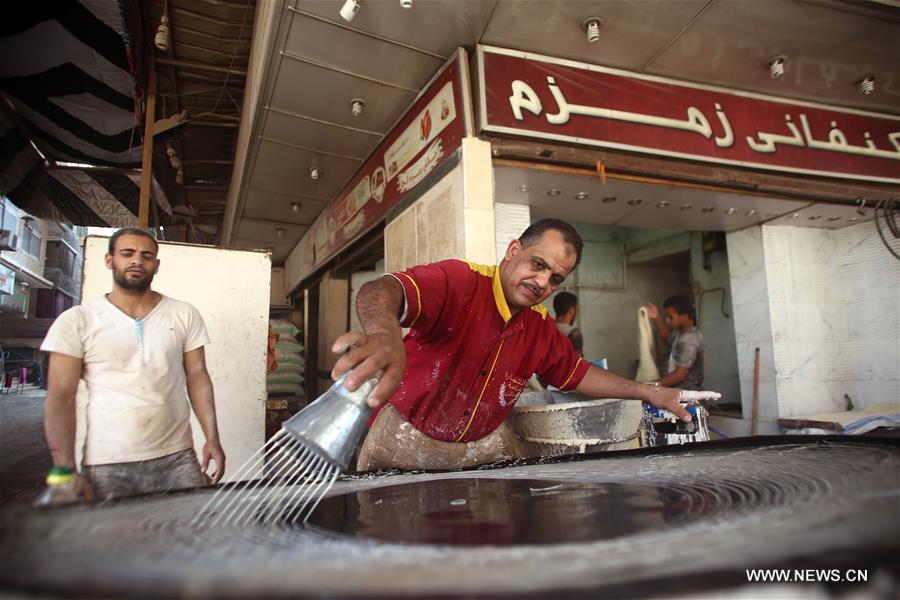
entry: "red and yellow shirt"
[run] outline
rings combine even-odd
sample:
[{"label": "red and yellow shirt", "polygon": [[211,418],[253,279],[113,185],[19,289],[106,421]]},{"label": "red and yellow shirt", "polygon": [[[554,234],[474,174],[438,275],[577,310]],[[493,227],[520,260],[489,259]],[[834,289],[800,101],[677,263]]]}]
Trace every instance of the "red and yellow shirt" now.
[{"label": "red and yellow shirt", "polygon": [[405,291],[406,309],[401,325],[411,329],[404,339],[407,363],[402,383],[389,402],[420,431],[434,439],[453,442],[467,442],[483,438],[497,428],[511,411],[520,393],[535,372],[547,383],[563,390],[575,389],[590,367],[575,352],[567,337],[560,332],[541,304],[511,315],[500,284],[498,267],[477,265],[457,260],[448,260],[391,274],[401,282]]}]

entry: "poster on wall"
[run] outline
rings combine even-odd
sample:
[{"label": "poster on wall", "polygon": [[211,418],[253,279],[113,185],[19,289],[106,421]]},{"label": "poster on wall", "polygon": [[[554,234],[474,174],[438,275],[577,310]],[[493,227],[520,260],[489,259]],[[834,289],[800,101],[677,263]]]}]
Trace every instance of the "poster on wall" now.
[{"label": "poster on wall", "polygon": [[488,46],[477,47],[479,90],[479,125],[482,131],[506,134],[775,171],[900,184],[900,117],[691,83]]},{"label": "poster on wall", "polygon": [[460,147],[463,138],[474,134],[466,55],[461,48],[439,71],[338,196],[319,216],[310,228],[313,246],[314,268],[322,265],[384,218],[388,211],[399,202]]},{"label": "poster on wall", "polygon": [[14,293],[15,279],[15,271],[0,264],[0,294],[10,295]]}]

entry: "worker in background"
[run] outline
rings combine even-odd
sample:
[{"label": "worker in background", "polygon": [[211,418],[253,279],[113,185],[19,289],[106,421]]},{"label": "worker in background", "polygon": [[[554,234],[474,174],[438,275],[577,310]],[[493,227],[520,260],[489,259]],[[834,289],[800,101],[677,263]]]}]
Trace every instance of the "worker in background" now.
[{"label": "worker in background", "polygon": [[[219,440],[212,383],[206,367],[204,347],[209,341],[203,319],[195,307],[151,290],[151,283],[160,266],[157,241],[145,230],[125,227],[111,236],[105,261],[113,276],[113,290],[108,294],[62,313],[51,327],[40,349],[49,353],[48,386],[45,408],[45,429],[55,468],[75,474],[70,485],[84,499],[106,498],[202,486],[218,482],[225,470],[225,455]],[[81,378],[87,386],[86,433],[82,474],[76,474],[76,391]],[[205,436],[199,464],[193,446],[189,409],[193,408]],[[211,460],[216,465],[210,479],[206,474]]]},{"label": "worker in background", "polygon": [[583,356],[583,337],[580,329],[574,326],[574,322],[577,315],[578,307],[577,297],[573,293],[564,291],[557,294],[553,300],[553,306],[557,328],[568,337],[579,356]]},{"label": "worker in background", "polygon": [[[357,468],[362,471],[381,468],[430,469],[456,468],[517,457],[517,438],[505,420],[531,375],[536,372],[548,384],[564,391],[573,390],[594,397],[637,398],[672,412],[686,421],[692,418],[679,402],[680,390],[654,387],[621,378],[582,360],[541,304],[562,284],[580,260],[583,243],[579,234],[567,223],[552,218],[536,222],[508,246],[499,266],[484,266],[451,259],[390,274],[362,286],[356,302],[357,311],[365,332],[349,332],[337,338],[331,350],[339,353],[350,348],[336,363],[331,376],[337,378],[353,368],[345,383],[351,391],[371,377],[380,376],[367,401],[378,408],[360,451]],[[411,328],[404,340],[400,328]]]},{"label": "worker in background", "polygon": [[658,385],[689,390],[702,390],[704,378],[704,341],[702,333],[696,328],[695,311],[690,299],[683,295],[675,295],[666,299],[663,304],[667,326],[663,321],[656,306],[652,303],[645,305],[649,318],[653,321],[661,338],[669,343],[671,347],[668,364],[668,372],[658,380]]}]

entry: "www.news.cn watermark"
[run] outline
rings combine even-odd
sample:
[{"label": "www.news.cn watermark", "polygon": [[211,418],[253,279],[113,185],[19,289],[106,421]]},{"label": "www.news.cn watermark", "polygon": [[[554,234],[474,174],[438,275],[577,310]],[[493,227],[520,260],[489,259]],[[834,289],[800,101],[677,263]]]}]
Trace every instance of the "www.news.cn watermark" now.
[{"label": "www.news.cn watermark", "polygon": [[763,583],[769,582],[788,583],[864,583],[868,581],[868,569],[749,569],[745,573],[748,582]]}]

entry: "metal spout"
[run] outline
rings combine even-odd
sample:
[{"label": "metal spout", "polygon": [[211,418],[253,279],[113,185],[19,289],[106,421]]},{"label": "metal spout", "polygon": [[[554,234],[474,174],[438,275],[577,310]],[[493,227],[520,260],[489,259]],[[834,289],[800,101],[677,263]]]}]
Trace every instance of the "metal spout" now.
[{"label": "metal spout", "polygon": [[343,384],[352,371],[337,379],[331,388],[292,418],[283,423],[283,428],[321,458],[341,471],[346,472],[364,432],[367,420],[374,410],[365,403],[368,396],[378,381],[373,378],[366,381],[354,392],[349,392]]}]

